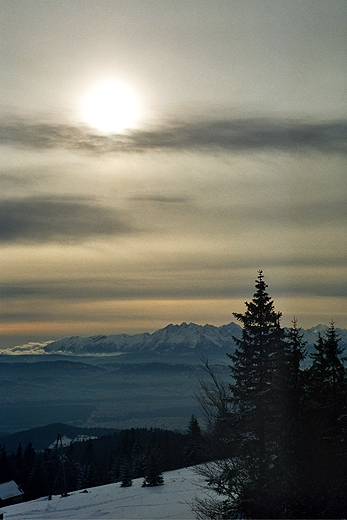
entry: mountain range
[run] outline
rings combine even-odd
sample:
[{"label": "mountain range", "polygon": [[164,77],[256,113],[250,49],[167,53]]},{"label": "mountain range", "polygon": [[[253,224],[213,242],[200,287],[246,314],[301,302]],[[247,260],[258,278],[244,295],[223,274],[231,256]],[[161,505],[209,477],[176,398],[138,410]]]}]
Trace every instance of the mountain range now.
[{"label": "mountain range", "polygon": [[[0,383],[1,391],[0,414],[0,431],[4,435],[53,423],[63,423],[78,427],[123,429],[135,427],[153,427],[184,430],[192,414],[199,415],[199,408],[195,395],[201,379],[207,376],[201,359],[206,357],[216,373],[226,381],[230,378],[229,359],[226,352],[232,353],[235,346],[233,338],[241,336],[242,330],[238,324],[232,323],[220,327],[183,323],[179,325],[171,324],[152,333],[129,335],[125,334],[85,337],[76,336],[41,344],[31,344],[0,351]],[[324,334],[328,327],[323,324],[302,331],[307,342],[307,351],[312,352],[319,333]],[[347,349],[347,330],[336,329],[341,338],[340,347]],[[77,437],[63,431],[64,435],[72,439]]]},{"label": "mountain range", "polygon": [[[174,354],[179,356],[221,354],[232,351],[235,347],[234,337],[241,337],[242,329],[239,325],[233,322],[219,327],[207,324],[202,326],[197,324],[184,322],[179,325],[170,324],[152,333],[147,332],[133,335],[126,334],[106,335],[99,335],[87,337],[75,336],[65,338],[42,345],[33,344],[32,346],[15,347],[0,351],[5,354],[52,354],[79,355],[83,356],[90,355],[114,355],[124,353],[133,353]],[[324,334],[329,326],[321,324],[309,329],[301,329],[308,346],[308,350],[312,352],[312,346],[317,340],[319,333]],[[343,348],[347,348],[347,330],[337,328],[336,330],[341,340],[339,345]]]},{"label": "mountain range", "polygon": [[233,323],[219,327],[208,325],[203,326],[192,323],[183,323],[179,325],[168,324],[165,328],[158,330],[151,334],[147,333],[133,335],[121,334],[117,335],[84,337],[76,336],[59,340],[44,347],[46,353],[58,353],[86,355],[125,353],[139,353],[176,354],[183,355],[191,352],[208,353],[212,350],[216,353],[225,352],[234,346],[233,336],[241,337],[241,329],[237,324]]}]

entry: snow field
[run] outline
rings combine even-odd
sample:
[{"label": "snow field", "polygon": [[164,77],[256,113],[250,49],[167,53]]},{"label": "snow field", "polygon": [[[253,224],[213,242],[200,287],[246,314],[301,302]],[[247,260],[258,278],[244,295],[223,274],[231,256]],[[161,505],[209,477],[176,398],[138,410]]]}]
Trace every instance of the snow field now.
[{"label": "snow field", "polygon": [[177,470],[163,473],[164,477],[164,485],[156,487],[142,487],[143,478],[135,479],[132,486],[127,488],[121,488],[119,483],[112,484],[88,489],[88,493],[83,493],[83,490],[74,492],[67,497],[54,496],[50,502],[46,497],[33,501],[6,507],[0,510],[4,515],[4,520],[41,520],[63,520],[72,519],[89,520],[93,519],[134,520],[191,520],[195,518],[190,506],[193,498],[204,495],[202,478],[194,473],[193,468],[184,468]]}]

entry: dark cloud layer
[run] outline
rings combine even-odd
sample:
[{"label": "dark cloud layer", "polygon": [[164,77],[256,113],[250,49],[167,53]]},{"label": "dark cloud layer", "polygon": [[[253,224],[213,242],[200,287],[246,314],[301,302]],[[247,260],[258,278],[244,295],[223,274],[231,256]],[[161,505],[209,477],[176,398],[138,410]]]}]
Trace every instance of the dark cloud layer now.
[{"label": "dark cloud layer", "polygon": [[[201,277],[198,273],[191,278],[189,287],[184,280],[178,283],[175,277],[170,280],[164,278],[148,284],[145,279],[141,282],[136,278],[127,277],[123,279],[100,279],[72,278],[67,280],[34,282],[8,283],[1,284],[0,296],[3,301],[10,300],[19,300],[36,298],[70,302],[75,302],[109,300],[166,299],[216,299],[249,298],[250,291],[249,284],[241,284],[237,286],[231,283],[222,283],[219,276],[219,284],[215,278],[211,283],[202,282]],[[337,281],[329,280],[318,284],[314,281],[295,283],[272,284],[271,292],[274,297],[292,296],[347,297],[346,286]]]},{"label": "dark cloud layer", "polygon": [[347,153],[347,121],[307,122],[291,120],[251,119],[197,119],[189,121],[173,121],[151,129],[133,130],[123,135],[106,135],[98,134],[87,127],[43,122],[18,118],[4,121],[0,124],[0,142],[3,144],[40,150],[60,148],[78,151],[103,154],[119,152],[143,152],[153,150],[196,150],[205,151],[218,150],[231,151],[276,150],[297,151],[312,150],[328,153]]},{"label": "dark cloud layer", "polygon": [[97,236],[114,235],[134,230],[130,224],[124,221],[115,209],[100,206],[93,200],[75,197],[34,197],[6,199],[0,202],[0,242],[46,242],[50,241],[61,242],[76,242]]}]

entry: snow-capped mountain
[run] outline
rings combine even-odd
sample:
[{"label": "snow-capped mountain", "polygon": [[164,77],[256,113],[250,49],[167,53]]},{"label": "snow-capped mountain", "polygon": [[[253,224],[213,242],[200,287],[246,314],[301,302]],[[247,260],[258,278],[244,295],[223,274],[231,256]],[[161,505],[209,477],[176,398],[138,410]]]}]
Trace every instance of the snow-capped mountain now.
[{"label": "snow-capped mountain", "polygon": [[212,352],[216,353],[220,352],[224,353],[234,347],[233,336],[240,337],[241,329],[237,324],[233,323],[219,327],[208,325],[203,326],[192,323],[183,323],[179,325],[171,324],[162,329],[156,331],[152,334],[148,333],[132,335],[122,334],[116,335],[84,337],[76,336],[55,341],[44,347],[45,353],[58,353],[88,355],[113,354],[123,352],[153,352],[161,354],[173,353],[181,355],[192,353],[200,354]]},{"label": "snow-capped mountain", "polygon": [[146,341],[150,337],[150,333],[144,333],[142,334],[130,335],[126,334],[108,335],[100,335],[88,337],[74,336],[55,341],[43,347],[43,351],[47,353],[65,353],[85,355],[88,354],[113,354],[119,352],[139,352]]},{"label": "snow-capped mountain", "polygon": [[[170,324],[152,333],[147,332],[133,335],[126,334],[106,335],[100,335],[88,337],[76,336],[61,339],[57,341],[41,343],[33,343],[0,350],[1,354],[13,355],[28,354],[47,354],[88,355],[96,356],[101,355],[114,355],[124,353],[142,353],[171,354],[182,356],[193,354],[198,356],[207,355],[220,355],[233,350],[235,346],[234,337],[241,337],[242,328],[234,322],[219,327],[207,324],[202,326],[197,324],[184,322],[179,325]],[[323,336],[328,329],[327,325],[320,324],[308,329],[302,329],[303,336],[307,343],[307,351],[312,352],[319,333]],[[340,340],[340,347],[347,349],[347,329],[335,328]]]}]

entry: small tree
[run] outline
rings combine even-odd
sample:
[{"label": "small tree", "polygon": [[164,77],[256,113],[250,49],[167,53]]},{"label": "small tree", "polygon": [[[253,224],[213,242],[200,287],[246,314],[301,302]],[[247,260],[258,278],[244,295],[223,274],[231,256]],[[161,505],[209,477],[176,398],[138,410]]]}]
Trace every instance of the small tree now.
[{"label": "small tree", "polygon": [[202,361],[204,365],[205,371],[209,378],[208,380],[200,378],[199,382],[199,386],[196,398],[199,403],[206,429],[206,433],[205,438],[209,446],[210,458],[224,458],[232,455],[233,451],[231,440],[231,433],[232,409],[230,385],[221,378],[212,368],[209,364],[208,360],[203,358]]},{"label": "small tree", "polygon": [[132,486],[133,481],[132,483],[131,467],[129,461],[125,460],[122,465],[120,474],[121,480],[121,487],[128,487]]},{"label": "small tree", "polygon": [[146,467],[145,476],[142,487],[150,487],[162,485],[164,484],[164,480],[161,469],[160,464],[160,458],[158,452],[156,448],[151,448],[148,454]]}]

